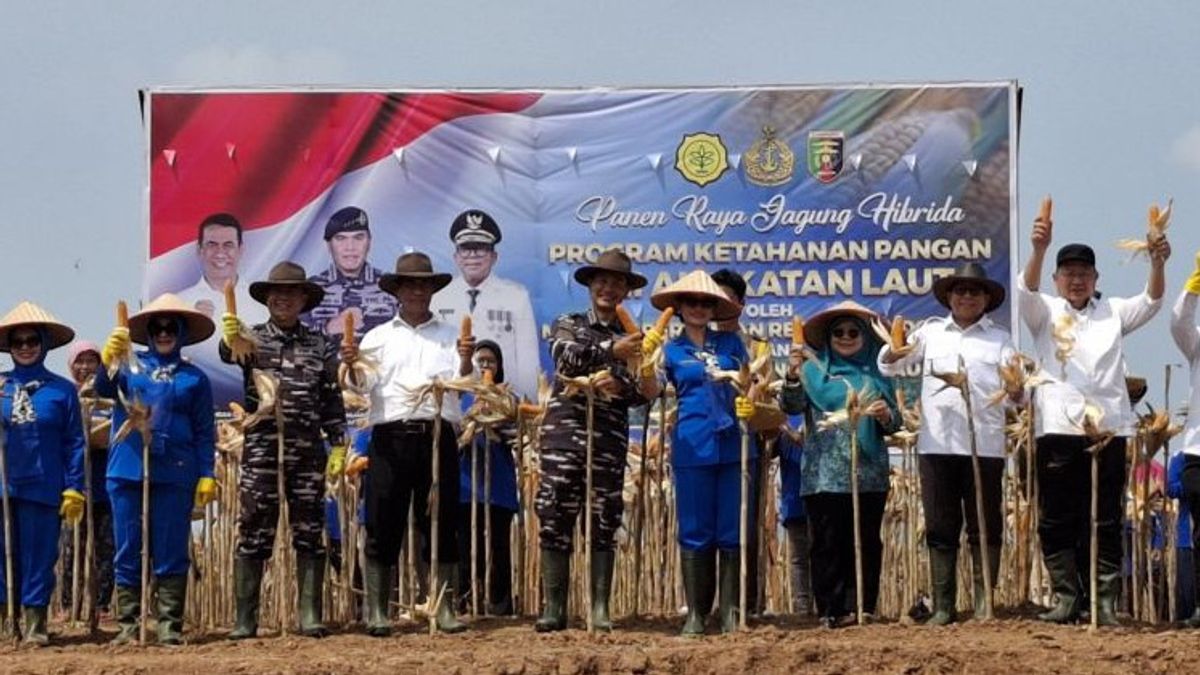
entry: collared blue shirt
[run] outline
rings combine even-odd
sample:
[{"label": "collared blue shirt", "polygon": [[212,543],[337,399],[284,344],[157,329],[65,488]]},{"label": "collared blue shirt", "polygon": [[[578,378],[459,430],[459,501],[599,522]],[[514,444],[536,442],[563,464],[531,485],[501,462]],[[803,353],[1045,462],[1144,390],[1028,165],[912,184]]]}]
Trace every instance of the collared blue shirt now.
[{"label": "collared blue shirt", "polygon": [[[739,336],[733,333],[707,330],[703,346],[696,346],[682,333],[663,346],[666,379],[675,386],[678,400],[678,416],[671,453],[673,467],[688,467],[740,462],[740,435],[734,412],[735,390],[728,382],[713,382],[711,374],[714,370],[738,370],[748,357],[745,346]],[[751,443],[751,458],[757,457],[757,443]]]}]

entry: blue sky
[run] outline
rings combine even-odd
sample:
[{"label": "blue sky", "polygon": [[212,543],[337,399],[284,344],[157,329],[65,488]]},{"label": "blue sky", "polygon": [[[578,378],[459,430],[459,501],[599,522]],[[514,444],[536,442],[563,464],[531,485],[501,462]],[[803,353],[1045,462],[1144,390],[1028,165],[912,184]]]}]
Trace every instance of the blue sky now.
[{"label": "blue sky", "polygon": [[[1027,223],[1045,192],[1056,197],[1056,245],[1073,239],[1092,243],[1100,256],[1101,289],[1112,296],[1137,292],[1146,278],[1145,262],[1124,262],[1114,240],[1143,234],[1146,205],[1173,195],[1178,202],[1170,232],[1175,254],[1168,266],[1168,304],[1179,289],[1200,243],[1195,219],[1200,168],[1200,88],[1195,86],[1195,64],[1200,63],[1200,4],[1184,2],[1112,3],[1081,2],[759,2],[553,1],[463,2],[59,2],[9,1],[0,6],[0,84],[0,197],[0,309],[27,297],[49,308],[90,338],[100,340],[111,325],[114,300],[138,296],[145,245],[145,141],[135,95],[140,87],[162,85],[338,84],[404,87],[657,85],[668,86],[1017,79],[1025,89],[1019,168],[1022,260],[1027,243]],[[1167,333],[1167,309],[1129,341],[1131,369],[1151,378],[1153,398],[1161,401],[1163,365],[1182,361]],[[1172,396],[1177,404],[1187,391],[1178,372]]]}]

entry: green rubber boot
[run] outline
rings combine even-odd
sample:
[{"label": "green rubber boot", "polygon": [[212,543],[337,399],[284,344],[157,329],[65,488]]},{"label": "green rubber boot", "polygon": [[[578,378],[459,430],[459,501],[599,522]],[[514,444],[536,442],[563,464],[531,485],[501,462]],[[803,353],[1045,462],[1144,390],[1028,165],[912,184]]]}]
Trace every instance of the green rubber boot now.
[{"label": "green rubber boot", "polygon": [[113,645],[127,644],[136,641],[138,637],[141,608],[140,603],[140,590],[136,588],[116,586],[115,591],[116,618],[118,627],[118,633],[112,641]]},{"label": "green rubber boot", "polygon": [[234,628],[229,635],[230,640],[255,638],[257,630],[261,588],[264,566],[264,561],[235,557],[234,574],[235,598],[236,603]]},{"label": "green rubber boot", "polygon": [[738,550],[720,550],[719,555],[719,611],[721,631],[726,634],[736,632],[738,628],[740,554]]},{"label": "green rubber boot", "polygon": [[541,552],[541,573],[544,598],[543,612],[535,624],[535,631],[540,632],[551,632],[564,630],[567,626],[567,600],[569,580],[570,553],[543,548]]},{"label": "green rubber boot", "polygon": [[703,551],[691,551],[681,550],[681,569],[688,609],[688,614],[681,632],[683,637],[697,637],[705,634],[707,616],[711,610],[716,578],[716,554],[715,550]]},{"label": "green rubber boot", "polygon": [[929,548],[933,609],[932,616],[927,620],[926,625],[935,626],[947,625],[954,622],[956,618],[957,586],[957,549]]},{"label": "green rubber boot", "polygon": [[610,632],[613,628],[609,608],[610,595],[615,563],[615,551],[592,551],[591,585],[592,601],[591,612],[593,629],[597,631]]},{"label": "green rubber boot", "polygon": [[435,620],[438,631],[444,633],[452,634],[464,632],[468,626],[457,619],[455,609],[456,601],[458,597],[457,586],[458,572],[456,563],[439,563],[438,568],[439,583],[446,584],[446,590],[438,607]]},{"label": "green rubber boot", "polygon": [[1079,605],[1081,594],[1080,583],[1074,549],[1069,549],[1044,556],[1046,566],[1051,578],[1051,586],[1056,595],[1056,605],[1047,612],[1038,615],[1039,620],[1056,623],[1071,623],[1078,619],[1080,610]]},{"label": "green rubber boot", "polygon": [[186,574],[169,577],[162,577],[157,580],[157,632],[159,644],[168,645],[178,645],[182,643],[182,634],[188,582]]},{"label": "green rubber boot", "polygon": [[1098,560],[1097,591],[1098,598],[1097,605],[1097,626],[1117,627],[1121,625],[1116,612],[1116,606],[1121,584],[1119,563],[1102,560]]},{"label": "green rubber boot", "polygon": [[[985,618],[985,607],[984,603],[985,593],[984,580],[981,573],[982,569],[982,554],[978,546],[971,548],[973,577],[973,595],[974,617],[977,621]],[[993,611],[994,609],[994,594],[998,578],[1001,550],[998,546],[987,546],[990,583],[993,590]]]},{"label": "green rubber boot", "polygon": [[329,631],[322,622],[323,606],[323,584],[325,572],[325,556],[298,555],[296,561],[299,596],[299,619],[301,636],[321,638],[328,636]]},{"label": "green rubber boot", "polygon": [[49,637],[47,631],[47,607],[23,606],[24,635],[23,644],[41,647],[49,645]]},{"label": "green rubber boot", "polygon": [[389,608],[389,597],[391,586],[392,567],[369,557],[365,559],[364,576],[366,627],[368,635],[375,637],[386,637],[391,635],[392,631]]}]

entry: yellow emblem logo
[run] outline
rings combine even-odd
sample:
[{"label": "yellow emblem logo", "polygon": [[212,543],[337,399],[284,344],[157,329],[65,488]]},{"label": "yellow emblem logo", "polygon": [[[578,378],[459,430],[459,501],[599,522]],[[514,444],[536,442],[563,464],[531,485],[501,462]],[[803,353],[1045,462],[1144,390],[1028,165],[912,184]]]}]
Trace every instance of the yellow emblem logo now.
[{"label": "yellow emblem logo", "polygon": [[717,180],[729,168],[726,148],[718,135],[706,133],[686,134],[677,148],[675,167],[686,180],[702,187]]},{"label": "yellow emblem logo", "polygon": [[744,158],[745,175],[750,182],[762,186],[777,186],[788,182],[794,174],[795,156],[787,143],[778,139],[773,128],[767,125],[763,130],[763,136],[752,145]]}]

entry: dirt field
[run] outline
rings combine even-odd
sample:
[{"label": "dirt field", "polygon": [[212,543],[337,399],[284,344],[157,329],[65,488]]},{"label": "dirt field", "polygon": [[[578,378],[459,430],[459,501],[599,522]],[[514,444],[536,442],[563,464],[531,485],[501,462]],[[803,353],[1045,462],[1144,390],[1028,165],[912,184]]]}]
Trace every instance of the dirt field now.
[{"label": "dirt field", "polygon": [[954,673],[1171,673],[1194,672],[1200,662],[1200,632],[1128,627],[1089,635],[1086,628],[1047,626],[1019,616],[986,624],[963,623],[939,629],[894,623],[822,631],[813,622],[775,621],[757,623],[749,633],[730,637],[715,635],[691,641],[676,636],[680,621],[661,620],[623,621],[615,633],[590,637],[582,629],[549,635],[534,634],[528,621],[491,619],[476,621],[468,634],[431,638],[415,625],[402,626],[395,637],[379,640],[349,631],[323,640],[269,637],[233,644],[216,635],[191,637],[190,645],[176,648],[108,647],[109,629],[96,639],[60,628],[52,647],[40,650],[0,647],[0,673],[206,673],[210,675],[233,673],[583,673],[606,672],[661,673],[665,672],[734,673]]}]

